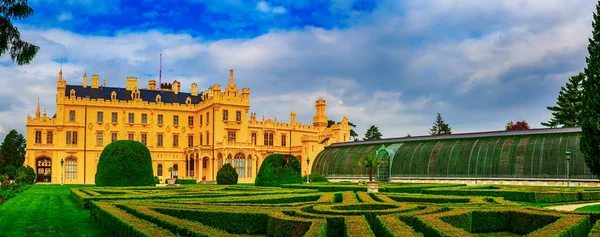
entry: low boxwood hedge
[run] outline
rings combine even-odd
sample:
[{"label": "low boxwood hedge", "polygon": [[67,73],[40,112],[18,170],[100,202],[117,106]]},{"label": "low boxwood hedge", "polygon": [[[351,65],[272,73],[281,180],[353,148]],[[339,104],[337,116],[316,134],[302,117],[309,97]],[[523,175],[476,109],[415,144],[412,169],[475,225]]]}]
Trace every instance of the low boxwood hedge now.
[{"label": "low boxwood hedge", "polygon": [[178,184],[197,184],[197,181],[194,179],[176,179],[175,183]]}]

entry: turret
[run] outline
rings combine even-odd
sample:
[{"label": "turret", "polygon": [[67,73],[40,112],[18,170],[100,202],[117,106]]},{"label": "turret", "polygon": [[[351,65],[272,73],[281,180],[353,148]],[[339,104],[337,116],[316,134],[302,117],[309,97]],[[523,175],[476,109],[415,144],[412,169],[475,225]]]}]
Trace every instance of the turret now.
[{"label": "turret", "polygon": [[196,83],[192,83],[191,88],[191,95],[194,96],[198,96],[198,85]]},{"label": "turret", "polygon": [[156,80],[149,80],[149,90],[156,90]]},{"label": "turret", "polygon": [[180,92],[180,82],[176,80],[175,80],[173,84],[173,91],[176,95],[177,94]]},{"label": "turret", "polygon": [[316,116],[313,117],[313,124],[314,126],[319,128],[323,128],[327,127],[328,121],[328,119],[326,115],[326,103],[324,99],[320,99],[316,101]]},{"label": "turret", "polygon": [[99,76],[97,75],[92,75],[92,81],[91,88],[97,89],[98,87],[99,89]]},{"label": "turret", "polygon": [[84,73],[83,78],[83,88],[86,88],[87,86],[87,75],[88,74]]},{"label": "turret", "polygon": [[38,100],[36,112],[36,118],[40,118],[40,102],[39,102],[40,100],[38,96]]},{"label": "turret", "polygon": [[138,79],[134,77],[128,77],[126,80],[126,90],[136,90],[134,89],[138,88]]}]

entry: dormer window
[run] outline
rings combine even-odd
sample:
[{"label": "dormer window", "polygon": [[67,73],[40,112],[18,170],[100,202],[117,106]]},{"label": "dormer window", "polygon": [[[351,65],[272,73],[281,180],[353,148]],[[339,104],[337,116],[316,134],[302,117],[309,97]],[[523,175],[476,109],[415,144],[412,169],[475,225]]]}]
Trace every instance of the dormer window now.
[{"label": "dormer window", "polygon": [[70,97],[74,98],[75,96],[75,91],[76,90],[72,89],[70,91]]},{"label": "dormer window", "polygon": [[114,90],[111,94],[111,100],[114,100],[112,101],[116,100],[116,97],[117,95],[115,91]]},{"label": "dormer window", "polygon": [[135,100],[140,99],[140,91],[138,89],[134,89],[136,90],[132,91],[131,97]]},{"label": "dormer window", "polygon": [[155,99],[156,103],[160,103],[161,101],[161,96],[159,95],[157,95]]}]

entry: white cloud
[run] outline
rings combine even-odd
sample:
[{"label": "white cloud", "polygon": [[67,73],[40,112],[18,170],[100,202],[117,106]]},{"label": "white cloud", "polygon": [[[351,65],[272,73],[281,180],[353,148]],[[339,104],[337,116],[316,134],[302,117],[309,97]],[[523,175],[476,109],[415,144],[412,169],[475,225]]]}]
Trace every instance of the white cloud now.
[{"label": "white cloud", "polygon": [[58,20],[59,21],[61,22],[68,21],[72,20],[73,16],[72,13],[68,12],[63,12],[59,15]]},{"label": "white cloud", "polygon": [[260,11],[265,12],[263,13],[281,14],[285,14],[287,11],[287,9],[281,6],[272,6],[267,2],[263,1],[259,1],[261,2],[258,2],[256,8]]}]

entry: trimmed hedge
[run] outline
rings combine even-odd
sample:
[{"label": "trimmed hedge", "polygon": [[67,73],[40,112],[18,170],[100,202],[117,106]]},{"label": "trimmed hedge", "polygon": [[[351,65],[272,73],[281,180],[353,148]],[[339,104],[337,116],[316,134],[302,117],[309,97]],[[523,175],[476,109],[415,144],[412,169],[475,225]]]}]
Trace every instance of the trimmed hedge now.
[{"label": "trimmed hedge", "polygon": [[102,224],[110,232],[115,235],[121,236],[142,237],[153,237],[172,236],[171,233],[155,225],[141,220],[107,203],[92,203],[90,206],[90,215],[93,220]]},{"label": "trimmed hedge", "polygon": [[302,182],[300,162],[295,156],[291,155],[272,154],[266,157],[262,164],[258,173],[255,180],[255,186],[261,186],[278,187],[283,184],[301,184]]},{"label": "trimmed hedge", "polygon": [[238,182],[238,174],[233,167],[228,163],[226,163],[218,170],[217,175],[217,184],[224,185],[237,184]]},{"label": "trimmed hedge", "polygon": [[197,184],[197,181],[194,179],[176,179],[175,183],[178,184]]},{"label": "trimmed hedge", "polygon": [[160,213],[176,217],[182,219],[199,222],[205,225],[237,234],[262,234],[266,233],[267,222],[268,220],[268,215],[263,213],[239,213],[219,211],[203,211],[178,209],[156,208],[154,210]]},{"label": "trimmed hedge", "polygon": [[155,186],[155,182],[152,167],[152,162],[150,153],[147,147],[138,141],[120,140],[111,143],[105,147],[100,156],[95,177],[95,182],[96,186]]}]

